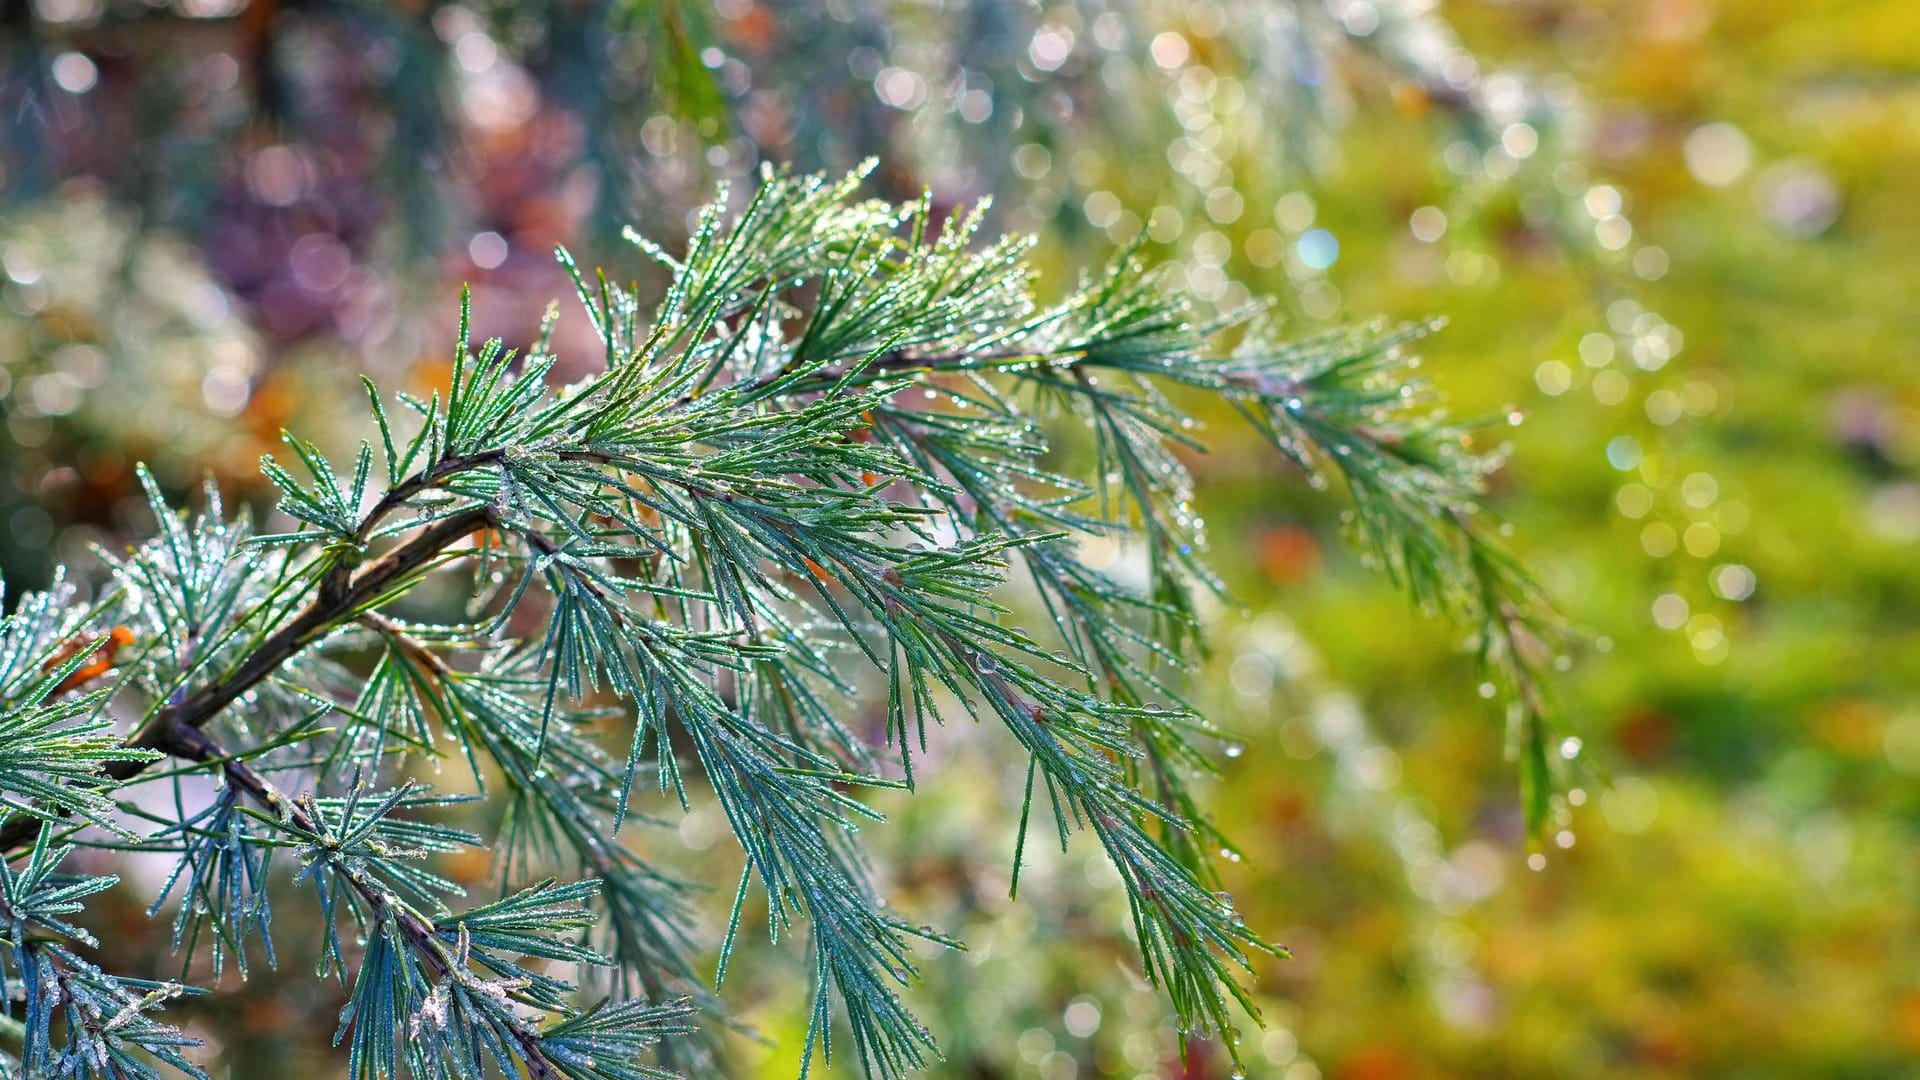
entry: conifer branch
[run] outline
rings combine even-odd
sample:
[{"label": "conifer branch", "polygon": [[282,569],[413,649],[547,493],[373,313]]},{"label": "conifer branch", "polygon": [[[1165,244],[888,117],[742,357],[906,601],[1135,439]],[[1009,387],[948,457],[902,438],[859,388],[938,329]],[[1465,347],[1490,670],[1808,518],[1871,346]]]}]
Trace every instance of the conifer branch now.
[{"label": "conifer branch", "polygon": [[[1061,845],[1090,832],[1123,882],[1146,976],[1166,992],[1183,1032],[1231,1034],[1255,954],[1280,954],[1218,892],[1212,854],[1231,844],[1205,816],[1198,787],[1220,733],[1182,699],[1186,667],[1203,647],[1198,594],[1224,588],[1204,567],[1205,530],[1184,456],[1202,449],[1181,394],[1223,398],[1309,475],[1343,481],[1365,545],[1417,599],[1478,626],[1488,670],[1504,673],[1532,747],[1547,710],[1533,655],[1554,626],[1534,588],[1489,534],[1477,504],[1491,466],[1427,406],[1400,349],[1420,331],[1376,328],[1288,343],[1245,315],[1201,322],[1130,252],[1050,306],[1034,299],[1024,239],[977,244],[978,211],[933,221],[928,200],[897,206],[855,200],[858,181],[770,173],[739,209],[722,193],[679,255],[635,239],[672,279],[654,309],[602,276],[591,286],[562,252],[605,353],[603,369],[561,386],[545,334],[525,353],[469,339],[466,305],[445,392],[395,400],[414,417],[404,434],[368,383],[378,436],[340,473],[313,444],[286,437],[307,479],[265,459],[292,531],[260,536],[211,505],[190,522],[152,494],[160,535],[115,561],[117,585],[81,615],[34,597],[0,631],[0,770],[0,849],[45,848],[52,820],[113,827],[115,797],[163,756],[223,778],[212,806],[167,820],[151,842],[178,846],[176,948],[211,937],[216,957],[271,951],[271,852],[290,848],[327,919],[326,969],[352,985],[341,1029],[355,1076],[627,1080],[704,1067],[685,1025],[693,978],[684,889],[617,839],[649,788],[681,808],[711,794],[745,858],[715,989],[730,964],[751,890],[765,892],[769,937],[806,930],[815,982],[802,1071],[844,1031],[867,1075],[896,1078],[936,1060],[936,1040],[903,1003],[920,947],[961,944],[893,914],[869,878],[857,830],[880,819],[859,791],[916,786],[929,725],[957,712],[996,723],[1029,760],[1013,882],[1040,805]],[[486,796],[504,799],[498,899],[455,913],[430,857],[480,840],[423,816],[443,804],[413,783],[408,763],[452,745]],[[422,580],[457,567],[472,573],[467,621],[409,622],[395,609]],[[1114,538],[1139,551],[1146,584],[1134,589],[1081,563],[1075,541]],[[1047,435],[1064,423],[1088,432],[1096,458],[1086,480],[1056,467]],[[525,957],[605,972],[614,999],[582,1011],[575,988]],[[1010,625],[1008,578],[1018,566],[1049,619],[1043,636]],[[883,734],[870,738],[851,722],[864,666],[886,685]],[[130,737],[111,738],[108,704],[140,717]],[[356,968],[337,931],[344,921],[366,931]],[[309,794],[288,797],[267,776],[295,770]],[[1553,778],[1527,755],[1529,805]],[[545,629],[522,641],[504,632],[516,613]],[[590,880],[561,886],[549,875],[573,868]],[[27,755],[56,763],[30,777]]]}]

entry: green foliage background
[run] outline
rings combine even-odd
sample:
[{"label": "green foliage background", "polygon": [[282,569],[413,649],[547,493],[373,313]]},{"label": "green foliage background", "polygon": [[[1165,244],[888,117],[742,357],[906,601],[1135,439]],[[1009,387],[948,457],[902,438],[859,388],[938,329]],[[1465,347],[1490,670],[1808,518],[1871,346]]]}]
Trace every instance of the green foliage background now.
[{"label": "green foliage background", "polygon": [[[1582,0],[1447,3],[1443,11],[1486,65],[1569,78],[1584,102],[1590,178],[1623,191],[1636,240],[1664,251],[1664,274],[1539,239],[1508,188],[1480,201],[1435,165],[1448,123],[1379,80],[1353,79],[1351,114],[1314,170],[1239,167],[1248,213],[1218,229],[1232,242],[1228,274],[1257,295],[1333,285],[1337,309],[1292,317],[1448,318],[1423,353],[1463,416],[1523,413],[1497,499],[1518,550],[1591,639],[1557,689],[1583,793],[1532,870],[1498,716],[1450,630],[1415,611],[1342,543],[1337,500],[1309,490],[1226,424],[1196,468],[1215,559],[1243,610],[1221,608],[1198,702],[1240,736],[1211,799],[1245,856],[1226,876],[1250,924],[1295,952],[1258,968],[1269,1027],[1248,1052],[1253,1074],[1299,1080],[1494,1076],[1909,1076],[1920,1053],[1920,354],[1913,340],[1920,295],[1920,9],[1897,0]],[[918,1000],[951,1056],[943,1077],[1215,1077],[1226,1067],[1204,1049],[1179,1062],[1158,1000],[1132,975],[1119,893],[1091,850],[1039,856],[1015,905],[1004,900],[1020,774],[988,741],[961,730],[933,755],[940,776],[913,799],[880,800],[892,823],[868,832],[898,905],[970,942],[971,953],[933,958]],[[173,327],[205,306],[180,275],[199,258],[160,240],[147,309],[112,311],[191,401],[222,363],[259,377],[231,427],[206,428],[181,411],[170,435],[119,421],[106,386],[98,429],[9,449],[9,577],[44,564],[45,545],[116,536],[128,519],[113,500],[131,458],[154,458],[169,480],[240,475],[291,414],[311,433],[351,407],[358,346],[303,336],[274,364],[170,343]],[[279,1033],[334,1008],[291,961],[246,992],[195,1004],[259,1034],[229,1048],[236,1075],[310,1075],[331,1022],[291,1041]],[[806,1019],[799,954],[773,951],[738,960],[727,996],[768,1041],[739,1040],[739,1059],[768,1077],[788,1076]],[[389,373],[445,339],[449,290],[471,264],[403,261],[387,283],[417,330],[387,337]],[[1045,199],[996,181],[1003,214],[1056,240],[1040,251],[1062,283],[1103,244],[1079,199]],[[1255,260],[1278,198],[1299,190],[1340,249],[1324,276]],[[10,425],[34,363],[83,336],[13,312],[3,327]],[[1135,164],[1109,146],[1074,182],[1111,187],[1141,222],[1190,194],[1142,187]],[[1750,148],[1751,163],[1721,187],[1688,168],[1688,140],[1708,124],[1732,124]],[[1627,360],[1645,310],[1677,328],[1685,343],[1664,365]],[[130,954],[164,954],[163,936],[129,903],[122,926],[96,930]],[[91,220],[96,191],[69,185],[31,203],[31,214]],[[1452,222],[1436,243],[1414,237],[1409,215],[1433,204]],[[725,834],[711,806],[679,827],[696,848]],[[1618,343],[1611,361],[1581,347],[1596,332]],[[715,32],[666,8],[676,34]],[[9,231],[31,221],[25,199],[5,209]],[[730,889],[728,865],[691,869]],[[40,225],[60,241],[84,241],[82,230]]]},{"label": "green foliage background", "polygon": [[[1312,507],[1274,494],[1257,458],[1227,450],[1205,465],[1219,556],[1256,616],[1225,619],[1210,686],[1233,686],[1235,663],[1263,647],[1292,696],[1248,710],[1248,752],[1229,765],[1221,796],[1228,831],[1247,845],[1229,884],[1297,956],[1268,970],[1270,1076],[1906,1076],[1920,1047],[1920,931],[1914,838],[1920,802],[1920,571],[1916,570],[1915,468],[1920,466],[1920,352],[1913,339],[1920,219],[1911,181],[1920,153],[1920,13],[1899,3],[1449,4],[1445,10],[1484,59],[1574,74],[1597,113],[1603,173],[1631,195],[1636,232],[1670,253],[1672,270],[1637,294],[1685,333],[1685,349],[1616,404],[1599,403],[1577,343],[1606,319],[1591,278],[1550,254],[1506,246],[1498,208],[1468,245],[1500,259],[1498,281],[1464,286],[1408,281],[1407,211],[1437,198],[1407,148],[1420,140],[1420,121],[1364,109],[1342,142],[1343,163],[1318,205],[1343,247],[1332,275],[1352,311],[1450,317],[1425,352],[1465,411],[1523,407],[1503,508],[1518,524],[1517,544],[1574,618],[1612,641],[1569,674],[1561,696],[1600,780],[1542,874],[1524,869],[1490,717],[1461,665],[1386,585],[1355,570]],[[1764,212],[1768,168],[1811,162],[1844,194],[1838,222],[1814,237],[1787,234]],[[1685,167],[1685,136],[1708,122],[1733,122],[1753,141],[1754,167],[1728,188],[1702,186]],[[1398,784],[1369,790],[1328,757],[1328,726],[1363,725],[1398,764]],[[1701,521],[1721,534],[1711,555],[1649,554],[1642,535],[1657,522],[1680,532]],[[1056,1019],[1036,1011],[1028,1067],[1047,1076],[1053,1052],[1087,1053]],[[1649,418],[1648,395],[1711,386],[1713,407],[1664,426]],[[1710,622],[1660,630],[1649,612],[1668,593],[1723,630],[1726,647],[1693,647]],[[1750,566],[1758,586],[1744,603],[1716,598],[1710,579],[1726,563]],[[1485,899],[1431,901],[1435,869],[1475,880]],[[1324,553],[1323,571],[1293,582],[1298,528]],[[1545,395],[1534,376],[1555,359],[1576,374],[1565,394]],[[1086,1076],[1140,1067],[1121,1036]],[[1710,476],[1717,497],[1697,507],[1679,493],[1690,475]],[[1625,436],[1643,449],[1633,468],[1611,466],[1607,445]]]},{"label": "green foliage background", "polygon": [[[1920,1049],[1920,929],[1915,832],[1920,806],[1919,350],[1913,340],[1920,220],[1911,179],[1920,163],[1920,13],[1898,3],[1449,5],[1446,10],[1482,57],[1575,74],[1604,126],[1630,131],[1600,162],[1632,199],[1636,231],[1671,254],[1671,271],[1638,294],[1686,334],[1682,353],[1616,404],[1599,403],[1577,347],[1607,316],[1590,278],[1551,254],[1504,246],[1498,208],[1468,245],[1500,259],[1498,280],[1464,287],[1395,273],[1417,254],[1405,214],[1437,197],[1407,148],[1421,140],[1420,122],[1376,108],[1359,113],[1318,207],[1343,246],[1332,275],[1352,311],[1450,318],[1425,353],[1464,411],[1524,408],[1503,503],[1522,550],[1577,622],[1611,639],[1612,650],[1583,657],[1561,689],[1569,724],[1600,777],[1544,873],[1525,869],[1492,714],[1475,699],[1468,671],[1391,588],[1353,567],[1318,505],[1275,491],[1259,457],[1228,447],[1202,464],[1218,558],[1255,616],[1222,618],[1215,714],[1245,717],[1248,751],[1228,765],[1220,796],[1225,824],[1247,855],[1227,876],[1251,918],[1294,949],[1296,960],[1267,967],[1269,1076],[1374,1078],[1462,1076],[1904,1076]],[[1034,990],[1017,991],[1047,914],[1023,904],[1009,926],[996,904],[962,935],[989,932],[999,954],[960,973],[951,1024],[1014,1075],[1094,1075],[1156,1074],[1128,997],[1103,997],[1099,1033],[1082,1040],[1063,1017],[1093,969],[1076,949]],[[1838,222],[1812,238],[1785,233],[1764,211],[1766,168],[1813,162],[1844,195]],[[1685,167],[1684,138],[1708,122],[1733,122],[1753,141],[1755,166],[1727,189],[1702,186]],[[918,807],[902,826],[908,851],[945,837],[955,861],[973,850],[992,808],[963,828],[971,794],[949,789],[954,808]],[[1362,726],[1399,781],[1377,790],[1358,782],[1326,733]],[[1648,554],[1644,531],[1702,522],[1721,534],[1711,555]],[[1723,629],[1726,647],[1693,648],[1706,623],[1660,630],[1649,612],[1668,593]],[[1665,426],[1650,419],[1647,397],[1711,386],[1713,407]],[[1229,692],[1245,656],[1265,656],[1283,693],[1272,703]],[[1757,586],[1743,603],[1715,597],[1712,574],[1727,563],[1751,567]],[[1571,389],[1551,397],[1534,378],[1553,359],[1576,373]],[[1632,469],[1611,466],[1607,446],[1624,435],[1644,449]],[[1689,475],[1712,477],[1715,499],[1695,507],[1679,491]],[[1010,1021],[1033,1024],[1012,1061],[996,1038]],[[1581,19],[1582,32],[1542,42],[1541,23]],[[952,880],[932,863],[923,901],[935,903]],[[1325,561],[1301,572],[1299,531]]]}]

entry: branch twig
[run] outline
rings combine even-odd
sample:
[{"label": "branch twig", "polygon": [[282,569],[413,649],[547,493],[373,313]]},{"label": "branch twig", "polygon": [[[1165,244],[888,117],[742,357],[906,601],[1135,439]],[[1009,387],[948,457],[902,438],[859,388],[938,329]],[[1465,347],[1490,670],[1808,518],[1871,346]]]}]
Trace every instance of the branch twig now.
[{"label": "branch twig", "polygon": [[[429,564],[453,543],[490,521],[488,508],[478,505],[438,520],[361,571],[330,596],[320,596],[225,676],[156,711],[128,741],[127,745],[191,759],[199,748],[195,737],[205,738],[199,731],[221,711],[274,673],[281,665],[358,614],[360,608],[380,598],[390,587]],[[32,841],[41,824],[38,818],[17,817],[0,828],[0,852],[10,852]],[[147,768],[151,761],[119,761],[108,764],[105,775],[126,782]]]}]

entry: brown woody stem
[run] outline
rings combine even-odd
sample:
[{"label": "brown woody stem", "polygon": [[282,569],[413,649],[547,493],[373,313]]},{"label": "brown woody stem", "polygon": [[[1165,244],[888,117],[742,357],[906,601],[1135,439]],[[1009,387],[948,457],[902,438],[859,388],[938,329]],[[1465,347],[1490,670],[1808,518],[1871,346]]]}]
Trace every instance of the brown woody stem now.
[{"label": "brown woody stem", "polygon": [[[490,521],[490,510],[478,505],[437,520],[327,594],[318,596],[298,615],[266,640],[227,675],[154,712],[127,742],[130,747],[153,750],[191,760],[202,760],[205,736],[199,732],[217,714],[266,679],[299,652],[357,616],[362,608],[382,598],[392,587],[428,565],[454,543]],[[32,841],[42,825],[37,818],[17,817],[0,827],[0,852],[10,852]],[[105,774],[123,782],[142,772],[152,761],[119,761],[108,764]]]}]

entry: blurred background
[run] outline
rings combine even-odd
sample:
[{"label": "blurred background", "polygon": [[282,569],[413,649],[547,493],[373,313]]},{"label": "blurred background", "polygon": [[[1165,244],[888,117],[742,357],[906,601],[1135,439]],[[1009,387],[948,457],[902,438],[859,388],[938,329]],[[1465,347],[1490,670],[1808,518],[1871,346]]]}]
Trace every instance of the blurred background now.
[{"label": "blurred background", "polygon": [[[999,225],[1041,235],[1040,259],[1055,290],[1139,234],[1203,308],[1271,298],[1289,326],[1446,316],[1425,363],[1461,415],[1520,419],[1494,498],[1521,553],[1587,640],[1557,687],[1570,787],[1544,845],[1528,846],[1497,705],[1483,699],[1458,629],[1422,616],[1343,545],[1338,497],[1312,490],[1223,416],[1194,465],[1233,602],[1219,611],[1197,702],[1233,733],[1211,802],[1246,854],[1225,873],[1250,922],[1295,952],[1255,973],[1268,1026],[1246,1037],[1249,1073],[1292,1080],[1493,1076],[1888,1077],[1920,1075],[1920,252],[1920,7],[1907,0],[1111,0],[679,4],[678,0],[344,3],[274,0],[4,0],[0,5],[0,556],[10,594],[44,584],[56,563],[89,573],[92,547],[146,534],[131,467],[144,459],[177,494],[207,477],[265,510],[256,461],[288,426],[340,449],[363,434],[358,373],[419,390],[444,382],[460,284],[473,284],[478,334],[525,341],[563,283],[554,244],[627,276],[643,272],[619,225],[671,243],[715,182],[770,161],[841,170],[876,155],[875,193],[957,204],[992,196]],[[1139,983],[1116,884],[1093,851],[1039,855],[1017,904],[1004,900],[1020,775],[1004,738],[955,731],[938,778],[865,835],[896,905],[969,941],[971,953],[929,957],[918,1003],[950,1055],[935,1076],[1219,1078],[1228,1064],[1204,1045],[1180,1060],[1159,999]],[[334,988],[308,977],[290,915],[281,968],[181,1011],[212,1044],[216,1075],[329,1077]],[[761,1037],[734,1040],[744,1074],[789,1077],[806,1016],[800,956],[756,943],[726,1001]],[[642,842],[678,872],[730,888],[739,858],[710,806]],[[145,918],[154,883],[136,873],[107,934],[120,970],[167,967],[166,921]]]}]

